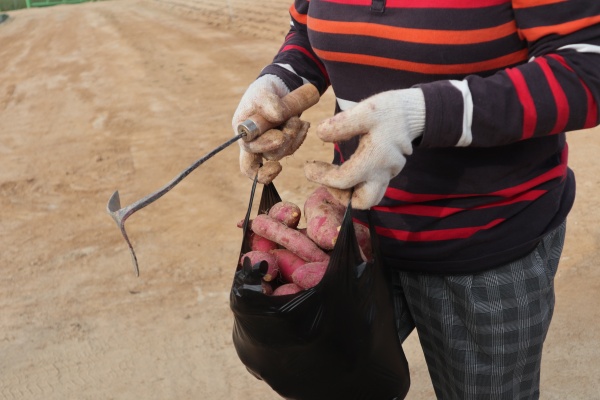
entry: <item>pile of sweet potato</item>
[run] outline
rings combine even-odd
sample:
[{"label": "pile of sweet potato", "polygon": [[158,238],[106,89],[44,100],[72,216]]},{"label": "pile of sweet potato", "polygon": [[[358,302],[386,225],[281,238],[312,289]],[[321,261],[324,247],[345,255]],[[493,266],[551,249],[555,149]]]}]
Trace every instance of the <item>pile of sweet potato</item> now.
[{"label": "pile of sweet potato", "polygon": [[[326,188],[321,186],[309,195],[304,205],[305,228],[299,228],[302,212],[296,204],[285,201],[274,204],[266,214],[258,214],[250,223],[250,246],[252,250],[241,256],[240,265],[247,256],[254,265],[264,260],[268,265],[262,284],[264,294],[279,295],[292,294],[312,287],[319,283],[327,268],[331,252],[337,239],[346,208],[335,199]],[[363,258],[367,261],[371,256],[369,230],[363,225],[354,222],[356,234]]]}]

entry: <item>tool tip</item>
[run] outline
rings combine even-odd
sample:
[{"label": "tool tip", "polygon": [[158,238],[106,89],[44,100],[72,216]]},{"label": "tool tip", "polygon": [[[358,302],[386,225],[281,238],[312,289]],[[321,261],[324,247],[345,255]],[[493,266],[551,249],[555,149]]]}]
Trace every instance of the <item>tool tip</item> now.
[{"label": "tool tip", "polygon": [[118,190],[112,194],[107,204],[107,210],[109,213],[113,213],[119,210],[120,210],[121,206],[120,202],[120,198]]}]

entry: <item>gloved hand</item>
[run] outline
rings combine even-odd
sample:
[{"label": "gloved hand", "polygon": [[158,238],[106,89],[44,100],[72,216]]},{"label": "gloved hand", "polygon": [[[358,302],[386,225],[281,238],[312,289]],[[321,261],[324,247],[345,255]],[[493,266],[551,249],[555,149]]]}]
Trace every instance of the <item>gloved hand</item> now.
[{"label": "gloved hand", "polygon": [[232,119],[232,126],[237,136],[237,125],[256,112],[270,122],[281,124],[279,129],[272,129],[264,133],[256,139],[250,142],[239,140],[240,148],[239,162],[241,171],[252,180],[258,170],[258,182],[265,184],[270,183],[279,173],[282,168],[278,161],[284,157],[292,154],[298,149],[305,139],[310,123],[301,120],[297,117],[293,117],[284,122],[283,109],[280,99],[289,93],[290,91],[281,79],[274,75],[263,75],[250,85],[242,97]]},{"label": "gloved hand", "polygon": [[324,142],[337,142],[347,140],[357,135],[361,135],[358,147],[354,154],[340,166],[318,161],[307,161],[304,170],[308,180],[337,189],[354,189],[352,197],[352,207],[358,209],[367,209],[379,203],[383,197],[390,180],[400,173],[406,162],[405,156],[412,154],[412,141],[423,134],[425,122],[425,102],[422,90],[417,88],[382,92],[358,103],[354,107],[320,123],[316,133]]}]

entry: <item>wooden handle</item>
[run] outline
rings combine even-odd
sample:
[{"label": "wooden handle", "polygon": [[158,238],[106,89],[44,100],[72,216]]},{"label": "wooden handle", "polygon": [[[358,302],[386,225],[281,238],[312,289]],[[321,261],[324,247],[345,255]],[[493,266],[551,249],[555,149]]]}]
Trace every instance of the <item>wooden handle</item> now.
[{"label": "wooden handle", "polygon": [[281,98],[284,108],[284,120],[276,123],[269,122],[260,115],[256,114],[253,115],[243,122],[239,124],[237,128],[238,134],[242,135],[242,139],[248,142],[253,140],[268,130],[277,127],[283,122],[294,116],[300,115],[304,111],[316,104],[320,98],[319,92],[315,86],[311,84],[305,84]]}]

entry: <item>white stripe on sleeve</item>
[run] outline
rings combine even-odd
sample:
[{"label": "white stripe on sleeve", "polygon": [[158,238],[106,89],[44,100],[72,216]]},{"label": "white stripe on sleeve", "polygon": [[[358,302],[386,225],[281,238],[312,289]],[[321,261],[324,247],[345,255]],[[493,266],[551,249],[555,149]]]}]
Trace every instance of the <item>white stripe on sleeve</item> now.
[{"label": "white stripe on sleeve", "polygon": [[460,91],[462,95],[463,99],[463,110],[464,108],[463,116],[462,133],[460,138],[456,144],[457,147],[465,147],[470,145],[472,141],[472,130],[473,108],[473,102],[471,93],[468,84],[466,80],[459,81],[455,80],[450,80],[450,83]]},{"label": "white stripe on sleeve", "polygon": [[581,53],[591,53],[600,54],[600,46],[588,44],[570,44],[572,45],[568,45],[558,48],[558,50],[571,49]]},{"label": "white stripe on sleeve", "polygon": [[275,63],[275,65],[277,65],[293,73],[297,76],[301,78],[304,84],[305,84],[310,82],[305,78],[301,76],[295,71],[291,65],[287,64],[279,63]]}]

